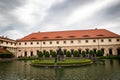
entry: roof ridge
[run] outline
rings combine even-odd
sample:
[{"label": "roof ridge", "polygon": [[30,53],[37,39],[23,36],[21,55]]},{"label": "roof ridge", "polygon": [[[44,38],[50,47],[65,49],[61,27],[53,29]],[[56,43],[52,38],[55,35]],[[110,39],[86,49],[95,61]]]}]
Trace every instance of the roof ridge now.
[{"label": "roof ridge", "polygon": [[107,30],[105,29],[85,29],[83,30],[67,30],[55,31],[50,31],[38,32],[32,32],[35,33],[52,33],[61,32],[65,32],[78,31],[83,31],[96,30]]}]

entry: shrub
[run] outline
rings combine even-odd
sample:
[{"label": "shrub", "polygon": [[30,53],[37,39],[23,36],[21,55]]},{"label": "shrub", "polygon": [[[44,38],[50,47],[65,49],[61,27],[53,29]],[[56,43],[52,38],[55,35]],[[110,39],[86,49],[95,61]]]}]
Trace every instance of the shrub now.
[{"label": "shrub", "polygon": [[50,55],[48,51],[45,51],[44,56],[46,57],[50,57]]},{"label": "shrub", "polygon": [[100,50],[97,51],[97,56],[103,56],[104,53]]},{"label": "shrub", "polygon": [[43,57],[43,53],[40,51],[38,51],[37,54],[38,57]]},{"label": "shrub", "polygon": [[0,53],[0,58],[11,58],[15,56],[11,53],[9,52],[7,53]]},{"label": "shrub", "polygon": [[94,55],[94,51],[92,50],[90,50],[89,54],[92,55]]},{"label": "shrub", "polygon": [[67,51],[66,56],[67,57],[71,57],[71,55],[70,51]]},{"label": "shrub", "polygon": [[86,56],[86,52],[84,51],[82,51],[82,56],[85,57]]},{"label": "shrub", "polygon": [[78,51],[74,51],[73,56],[76,57],[80,57],[79,52]]},{"label": "shrub", "polygon": [[54,51],[51,53],[52,57],[57,57],[57,53]]}]

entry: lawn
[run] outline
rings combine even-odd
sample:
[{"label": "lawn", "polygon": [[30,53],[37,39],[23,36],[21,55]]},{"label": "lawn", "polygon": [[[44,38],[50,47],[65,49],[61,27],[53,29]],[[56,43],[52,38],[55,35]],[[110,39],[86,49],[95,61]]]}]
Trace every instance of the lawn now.
[{"label": "lawn", "polygon": [[[66,66],[64,65],[68,66],[79,65],[83,65],[92,63],[92,60],[88,59],[68,59],[61,61],[57,61],[56,65],[57,63],[57,65],[61,65]],[[54,66],[55,65],[55,60],[53,59],[49,59],[51,60],[34,60],[30,63],[33,65],[45,66],[43,65],[47,66],[52,65]]]}]

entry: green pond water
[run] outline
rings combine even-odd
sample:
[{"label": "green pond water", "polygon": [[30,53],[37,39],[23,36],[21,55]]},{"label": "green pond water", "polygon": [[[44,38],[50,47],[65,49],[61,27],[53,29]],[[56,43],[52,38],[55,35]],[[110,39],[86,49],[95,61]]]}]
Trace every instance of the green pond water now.
[{"label": "green pond water", "polygon": [[65,68],[61,67],[55,68],[41,67],[43,68],[39,67],[35,67],[30,65],[31,62],[29,61],[15,61],[2,63],[1,61],[0,66],[0,80],[120,80],[120,61],[118,60],[106,60],[102,62],[101,61],[97,61],[91,65],[78,67],[71,67]]}]

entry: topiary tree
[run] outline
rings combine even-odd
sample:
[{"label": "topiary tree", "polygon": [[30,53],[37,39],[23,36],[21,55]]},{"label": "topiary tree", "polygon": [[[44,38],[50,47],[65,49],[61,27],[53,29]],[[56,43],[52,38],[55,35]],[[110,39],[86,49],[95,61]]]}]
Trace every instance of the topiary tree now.
[{"label": "topiary tree", "polygon": [[94,54],[94,51],[92,50],[90,50],[89,55],[90,53],[90,58],[92,58]]},{"label": "topiary tree", "polygon": [[48,51],[45,51],[44,56],[46,57],[50,57],[50,55]]},{"label": "topiary tree", "polygon": [[86,56],[86,52],[84,51],[82,51],[82,56],[85,57]]},{"label": "topiary tree", "polygon": [[57,57],[57,53],[54,51],[53,50],[51,54],[52,56],[53,57]]},{"label": "topiary tree", "polygon": [[91,49],[89,53],[92,57],[94,55],[94,51],[92,50]]},{"label": "topiary tree", "polygon": [[39,58],[43,57],[43,53],[41,51],[37,51],[37,55]]},{"label": "topiary tree", "polygon": [[67,57],[71,57],[71,55],[70,51],[67,51],[66,56]]},{"label": "topiary tree", "polygon": [[80,57],[79,53],[76,49],[73,54],[74,57]]},{"label": "topiary tree", "polygon": [[104,53],[100,50],[97,51],[97,56],[103,56]]}]

